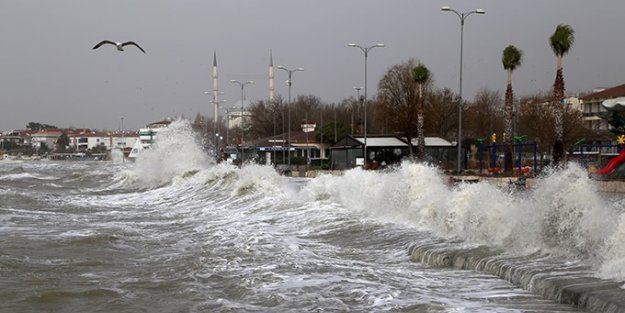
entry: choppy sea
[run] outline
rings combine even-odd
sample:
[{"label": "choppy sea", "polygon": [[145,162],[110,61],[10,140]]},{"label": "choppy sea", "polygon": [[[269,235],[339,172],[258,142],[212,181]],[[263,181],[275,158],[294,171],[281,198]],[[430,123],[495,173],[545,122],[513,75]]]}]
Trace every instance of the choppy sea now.
[{"label": "choppy sea", "polygon": [[625,279],[625,203],[621,196],[601,194],[583,169],[573,164],[540,178],[536,188],[519,192],[503,189],[484,183],[449,186],[444,175],[436,167],[407,163],[383,173],[353,169],[340,176],[323,176],[311,179],[280,176],[271,167],[249,164],[240,168],[223,163],[217,164],[196,145],[186,123],[176,122],[171,133],[159,134],[158,146],[143,153],[135,162],[109,161],[74,162],[68,161],[0,161],[0,312],[580,312],[578,308],[543,297],[526,286],[517,286],[497,276],[469,269],[435,266],[410,259],[413,247],[435,242],[439,248],[481,245],[528,260],[584,266],[588,275],[621,284]]}]

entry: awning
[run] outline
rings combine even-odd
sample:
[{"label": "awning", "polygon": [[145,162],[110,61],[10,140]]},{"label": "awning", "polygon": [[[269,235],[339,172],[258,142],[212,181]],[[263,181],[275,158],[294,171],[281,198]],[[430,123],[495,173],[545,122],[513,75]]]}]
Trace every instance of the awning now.
[{"label": "awning", "polygon": [[[430,147],[445,147],[454,146],[453,144],[446,140],[442,138],[438,137],[426,137],[424,138],[425,142],[425,146]],[[413,146],[417,146],[418,144],[418,138],[412,138],[411,142],[412,142]]]},{"label": "awning", "polygon": [[625,111],[625,97],[620,97],[618,98],[610,99],[602,101],[602,106],[606,108],[609,111]]},{"label": "awning", "polygon": [[[372,147],[407,147],[407,144],[404,142],[395,137],[368,137],[367,140],[367,146]],[[358,141],[363,144],[364,144],[364,137],[355,137],[354,139]]]}]

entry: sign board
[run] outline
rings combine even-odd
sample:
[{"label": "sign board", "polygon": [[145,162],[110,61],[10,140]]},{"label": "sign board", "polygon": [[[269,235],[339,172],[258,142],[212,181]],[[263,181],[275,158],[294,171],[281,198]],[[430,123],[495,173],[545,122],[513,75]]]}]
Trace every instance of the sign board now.
[{"label": "sign board", "polygon": [[358,157],[356,159],[356,165],[361,166],[365,165],[364,164],[364,158]]},{"label": "sign board", "polygon": [[316,127],[316,123],[311,123],[313,124],[307,123],[302,123],[301,125],[302,131],[306,133],[314,131]]}]

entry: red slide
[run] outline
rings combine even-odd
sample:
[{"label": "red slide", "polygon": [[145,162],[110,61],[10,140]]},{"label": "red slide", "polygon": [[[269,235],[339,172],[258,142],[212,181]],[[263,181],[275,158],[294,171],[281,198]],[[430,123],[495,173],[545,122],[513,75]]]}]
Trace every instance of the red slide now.
[{"label": "red slide", "polygon": [[600,169],[599,169],[594,173],[597,174],[602,175],[611,173],[616,167],[625,161],[625,149],[623,149],[618,156],[617,156],[611,160],[609,162],[604,168]]}]

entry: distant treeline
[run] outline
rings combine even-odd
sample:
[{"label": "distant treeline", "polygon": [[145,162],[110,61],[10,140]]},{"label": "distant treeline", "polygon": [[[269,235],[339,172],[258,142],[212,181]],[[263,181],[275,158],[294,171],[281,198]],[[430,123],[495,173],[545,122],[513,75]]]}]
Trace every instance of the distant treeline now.
[{"label": "distant treeline", "polygon": [[31,130],[38,131],[44,129],[55,129],[59,127],[53,125],[40,123],[38,122],[29,122],[26,127],[26,128]]}]

